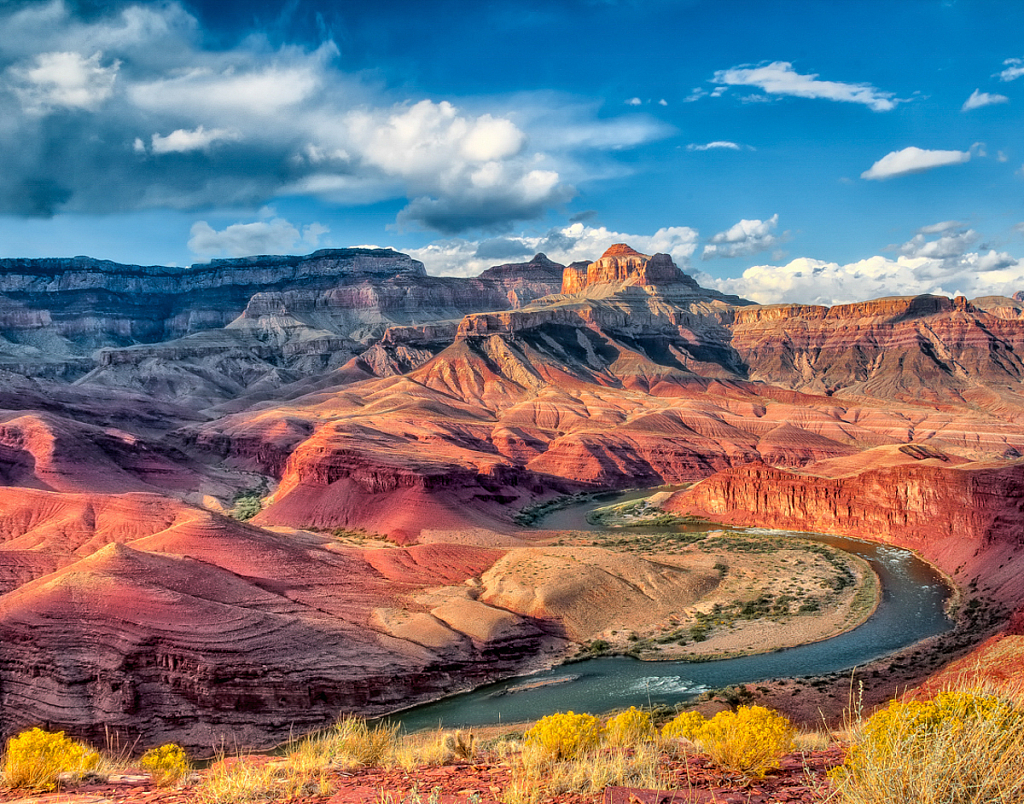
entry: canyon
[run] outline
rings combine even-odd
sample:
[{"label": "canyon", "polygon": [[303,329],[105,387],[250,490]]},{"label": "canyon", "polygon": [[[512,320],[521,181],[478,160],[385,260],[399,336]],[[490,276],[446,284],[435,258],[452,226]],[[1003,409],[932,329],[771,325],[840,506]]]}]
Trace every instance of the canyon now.
[{"label": "canyon", "polygon": [[[849,534],[916,550],[953,578],[967,596],[982,594],[1016,613],[972,655],[976,667],[1006,676],[1024,658],[1024,302],[1009,298],[897,297],[833,306],[757,304],[702,287],[664,255],[644,255],[621,243],[588,263],[561,266],[540,253],[527,262],[494,266],[475,278],[431,277],[415,259],[387,249],[327,249],[305,257],[259,256],[181,268],[126,266],[86,258],[0,261],[0,728],[5,736],[39,723],[95,738],[106,727],[143,746],[173,739],[202,750],[226,738],[264,747],[348,711],[380,713],[555,661],[574,647],[574,623],[558,612],[579,611],[591,589],[549,608],[535,603],[522,576],[521,556],[549,547],[552,535],[523,526],[522,514],[565,494],[693,482],[664,503],[666,510],[732,524]],[[610,576],[625,589],[652,569],[618,561]],[[501,592],[501,569],[516,564],[522,588]]]}]

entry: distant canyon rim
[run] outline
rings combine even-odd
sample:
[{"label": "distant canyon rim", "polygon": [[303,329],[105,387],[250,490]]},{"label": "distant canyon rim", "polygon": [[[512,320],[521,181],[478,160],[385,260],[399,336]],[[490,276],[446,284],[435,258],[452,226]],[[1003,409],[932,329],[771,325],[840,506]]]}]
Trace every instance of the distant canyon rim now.
[{"label": "distant canyon rim", "polygon": [[[959,588],[962,626],[973,647],[929,670],[927,685],[966,673],[997,681],[1019,676],[1024,658],[1024,298],[894,297],[831,307],[794,304],[760,305],[702,288],[663,254],[643,255],[620,243],[592,262],[561,266],[539,253],[530,262],[494,266],[471,280],[428,276],[421,263],[389,249],[345,249],[214,261],[187,269],[122,265],[86,258],[0,261],[0,727],[5,737],[38,724],[101,741],[111,732],[140,748],[173,740],[200,751],[222,743],[265,747],[350,712],[378,714],[560,660],[602,633],[583,618],[623,603],[622,590],[691,609],[721,574],[713,565],[668,563],[599,546],[559,554],[561,534],[528,528],[526,514],[566,494],[694,482],[660,502],[664,513],[732,524],[852,535],[913,550],[947,574]],[[542,582],[570,558],[582,562],[578,584]]]}]

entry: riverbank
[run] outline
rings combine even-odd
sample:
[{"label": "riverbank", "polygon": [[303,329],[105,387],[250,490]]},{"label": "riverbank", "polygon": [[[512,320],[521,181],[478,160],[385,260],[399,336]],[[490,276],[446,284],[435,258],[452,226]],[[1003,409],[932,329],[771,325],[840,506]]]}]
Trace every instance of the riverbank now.
[{"label": "riverbank", "polygon": [[564,547],[582,549],[597,547],[642,558],[654,565],[715,577],[714,583],[706,586],[700,599],[665,614],[664,606],[656,599],[630,601],[629,617],[583,636],[591,640],[580,655],[623,654],[644,660],[703,661],[772,652],[825,640],[860,626],[874,614],[881,599],[881,583],[866,560],[839,549],[798,536],[769,533],[752,534],[718,530],[651,533],[629,530],[610,532],[573,533],[558,542]]}]

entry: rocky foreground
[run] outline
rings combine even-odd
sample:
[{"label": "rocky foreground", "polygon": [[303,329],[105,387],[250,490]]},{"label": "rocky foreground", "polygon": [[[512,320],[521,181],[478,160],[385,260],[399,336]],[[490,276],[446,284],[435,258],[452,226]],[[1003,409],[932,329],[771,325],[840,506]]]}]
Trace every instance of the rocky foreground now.
[{"label": "rocky foreground", "polygon": [[[257,257],[178,269],[118,265],[91,260],[6,260],[0,264],[0,725],[5,736],[37,723],[93,737],[110,728],[140,747],[172,739],[206,749],[223,736],[260,746],[330,721],[342,711],[379,712],[555,661],[579,648],[565,612],[586,604],[584,593],[555,607],[522,593],[515,607],[502,598],[494,568],[509,565],[511,552],[559,536],[532,532],[524,515],[561,494],[702,480],[667,503],[669,509],[735,523],[848,533],[918,550],[955,580],[967,613],[1006,610],[992,621],[966,618],[967,640],[992,636],[963,667],[1004,676],[1020,668],[1024,614],[1020,537],[1024,507],[1024,303],[1008,298],[907,297],[836,306],[758,305],[701,288],[663,255],[643,255],[622,244],[590,263],[561,266],[545,258],[491,268],[475,279],[430,278],[418,262],[390,250],[339,249],[301,257]],[[615,570],[624,585],[660,572],[638,563]]]},{"label": "rocky foreground", "polygon": [[[666,799],[682,804],[777,804],[781,802],[808,804],[824,800],[829,790],[827,771],[843,763],[844,749],[838,747],[789,754],[781,759],[781,767],[761,779],[748,779],[715,766],[705,755],[675,757],[663,756],[660,762],[664,791],[647,788],[610,787],[592,794],[564,793],[545,797],[543,801],[558,804],[655,804]],[[514,783],[509,763],[481,760],[406,771],[399,769],[358,768],[330,773],[326,780],[332,792],[326,795],[301,795],[287,800],[312,804],[419,804],[428,801],[438,804],[507,804]],[[204,800],[196,789],[201,783],[201,775],[193,780],[190,787],[169,789],[155,785],[145,772],[130,772],[113,777],[110,783],[81,785],[57,793],[29,795],[15,791],[0,791],[0,801],[45,804],[187,804]]]}]

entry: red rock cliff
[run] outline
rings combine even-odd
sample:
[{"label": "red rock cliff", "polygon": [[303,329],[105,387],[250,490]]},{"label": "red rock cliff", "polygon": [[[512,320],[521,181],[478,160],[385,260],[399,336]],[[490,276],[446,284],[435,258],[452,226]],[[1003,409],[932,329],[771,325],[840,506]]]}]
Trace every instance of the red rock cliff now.
[{"label": "red rock cliff", "polygon": [[664,507],[676,513],[698,515],[729,524],[836,533],[866,538],[915,550],[947,572],[966,579],[981,574],[992,593],[1013,604],[1024,598],[1024,583],[1010,567],[995,569],[1024,546],[1024,463],[1003,464],[967,463],[955,467],[928,457],[917,462],[904,462],[838,477],[787,471],[760,464],[729,468],[672,497]]},{"label": "red rock cliff", "polygon": [[675,266],[668,254],[644,255],[624,244],[616,244],[611,247],[596,261],[587,266],[585,276],[578,263],[568,266],[563,274],[562,294],[578,293],[595,284],[622,283],[649,285],[686,281],[686,276]]}]

